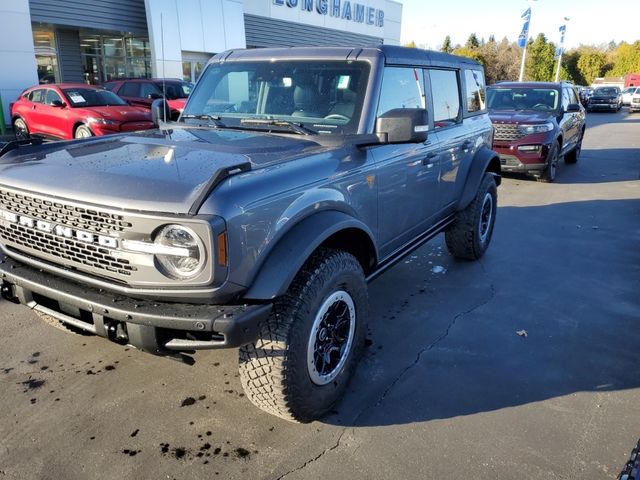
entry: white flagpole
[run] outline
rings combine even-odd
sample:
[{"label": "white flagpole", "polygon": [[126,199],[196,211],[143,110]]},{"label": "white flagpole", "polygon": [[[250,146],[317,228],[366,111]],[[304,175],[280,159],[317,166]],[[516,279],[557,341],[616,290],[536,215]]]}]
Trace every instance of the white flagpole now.
[{"label": "white flagpole", "polygon": [[564,18],[565,22],[563,26],[564,27],[561,32],[561,39],[559,47],[558,63],[555,78],[555,82],[559,82],[559,77],[564,46],[564,37],[566,33],[566,22],[568,22],[570,18],[566,17]]},{"label": "white flagpole", "polygon": [[528,35],[526,39],[522,57],[521,66],[519,76],[519,82],[522,82],[523,80],[525,66],[526,52],[527,51]]}]

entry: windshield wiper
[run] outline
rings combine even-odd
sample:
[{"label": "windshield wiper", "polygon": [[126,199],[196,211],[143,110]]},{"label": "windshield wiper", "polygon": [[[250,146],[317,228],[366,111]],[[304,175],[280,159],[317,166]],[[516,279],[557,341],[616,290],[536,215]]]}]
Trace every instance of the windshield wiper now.
[{"label": "windshield wiper", "polygon": [[284,120],[266,119],[242,119],[241,122],[242,125],[259,125],[274,126],[285,127],[294,132],[303,135],[309,135],[316,134],[316,132],[303,126],[300,124]]},{"label": "windshield wiper", "polygon": [[221,122],[221,117],[215,115],[205,114],[182,114],[181,119],[193,119],[208,120],[212,122],[215,127],[225,127],[225,123]]}]

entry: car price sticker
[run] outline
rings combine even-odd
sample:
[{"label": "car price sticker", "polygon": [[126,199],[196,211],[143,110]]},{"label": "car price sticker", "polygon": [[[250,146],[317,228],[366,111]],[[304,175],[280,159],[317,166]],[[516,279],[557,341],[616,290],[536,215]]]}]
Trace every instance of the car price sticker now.
[{"label": "car price sticker", "polygon": [[70,98],[72,102],[77,103],[82,103],[86,102],[86,101],[82,95],[75,93],[77,94],[70,94]]}]

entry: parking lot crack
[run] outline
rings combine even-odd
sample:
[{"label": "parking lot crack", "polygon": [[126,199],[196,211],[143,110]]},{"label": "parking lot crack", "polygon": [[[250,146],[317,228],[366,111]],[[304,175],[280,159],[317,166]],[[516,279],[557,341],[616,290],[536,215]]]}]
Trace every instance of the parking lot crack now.
[{"label": "parking lot crack", "polygon": [[317,456],[307,461],[302,465],[276,478],[276,480],[280,480],[290,475],[303,470],[313,463],[317,461],[322,458],[326,454],[339,448],[342,439],[348,428],[344,428],[341,432],[336,441],[333,445],[327,448]]},{"label": "parking lot crack", "polygon": [[[452,329],[460,319],[485,306],[493,300],[496,294],[495,285],[489,281],[489,294],[486,299],[474,306],[466,310],[455,315],[442,334],[431,343],[418,352],[414,361],[403,369],[387,387],[374,403],[364,408],[358,415],[355,420],[356,425],[363,414],[373,407],[379,407],[401,379],[412,369],[419,364],[424,354],[431,350],[447,338]],[[488,274],[482,262],[478,262],[485,276],[488,278]]]}]

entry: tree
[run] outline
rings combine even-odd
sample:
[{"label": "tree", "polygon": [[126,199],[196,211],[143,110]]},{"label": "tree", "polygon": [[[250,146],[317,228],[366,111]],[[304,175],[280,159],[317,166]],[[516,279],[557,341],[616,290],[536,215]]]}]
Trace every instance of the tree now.
[{"label": "tree", "polygon": [[606,62],[606,57],[604,52],[593,50],[594,51],[583,53],[577,61],[577,68],[584,79],[586,84],[591,84],[595,78],[603,75]]},{"label": "tree", "polygon": [[417,48],[417,46],[416,42],[412,40],[412,41],[403,46],[410,48]]},{"label": "tree", "polygon": [[446,53],[450,53],[454,50],[453,49],[450,36],[448,35],[447,35],[444,40],[443,44],[441,48],[441,51]]},{"label": "tree", "polygon": [[476,48],[461,47],[456,49],[452,52],[456,55],[467,57],[477,61],[484,65],[487,63],[481,51]]},{"label": "tree", "polygon": [[530,42],[527,48],[526,70],[526,78],[535,81],[550,81],[554,78],[555,56],[556,47],[552,42],[548,42],[544,34],[540,33],[533,42]]},{"label": "tree", "polygon": [[481,45],[475,33],[471,33],[465,45],[465,47],[470,49],[477,48]]},{"label": "tree", "polygon": [[629,73],[640,72],[640,41],[637,41],[633,44],[629,44],[625,42],[620,43],[616,49],[612,52],[611,61],[612,65],[607,69],[606,76],[623,76]]}]

